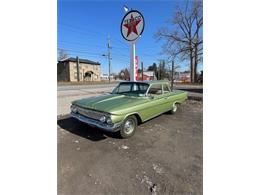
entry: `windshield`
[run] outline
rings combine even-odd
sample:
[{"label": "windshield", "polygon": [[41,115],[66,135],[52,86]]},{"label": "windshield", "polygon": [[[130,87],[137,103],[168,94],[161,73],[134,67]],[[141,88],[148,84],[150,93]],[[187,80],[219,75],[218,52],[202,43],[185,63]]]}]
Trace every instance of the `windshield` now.
[{"label": "windshield", "polygon": [[149,86],[148,84],[144,83],[138,83],[128,82],[130,83],[126,82],[128,83],[121,83],[113,90],[112,94],[120,94],[129,95],[140,96],[144,96]]}]

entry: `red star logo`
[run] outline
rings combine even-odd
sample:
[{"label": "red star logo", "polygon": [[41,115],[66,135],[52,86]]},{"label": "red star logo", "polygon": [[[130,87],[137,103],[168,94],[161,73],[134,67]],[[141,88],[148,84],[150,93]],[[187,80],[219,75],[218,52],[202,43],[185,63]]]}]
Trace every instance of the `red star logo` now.
[{"label": "red star logo", "polygon": [[134,19],[132,13],[131,16],[130,23],[129,21],[126,25],[125,23],[124,25],[127,29],[128,27],[127,38],[131,32],[134,32],[137,36],[138,34],[136,27],[140,22],[142,20],[138,19],[140,20],[136,20]]}]

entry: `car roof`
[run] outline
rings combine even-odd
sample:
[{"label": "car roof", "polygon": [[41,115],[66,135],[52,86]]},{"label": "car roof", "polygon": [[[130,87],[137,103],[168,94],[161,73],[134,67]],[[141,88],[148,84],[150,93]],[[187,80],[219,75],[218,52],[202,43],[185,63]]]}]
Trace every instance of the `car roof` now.
[{"label": "car roof", "polygon": [[149,80],[151,81],[147,81],[147,83],[152,84],[167,84],[170,82],[166,80]]},{"label": "car roof", "polygon": [[119,82],[122,83],[136,83],[147,84],[151,85],[152,84],[169,84],[169,81],[165,80],[151,80],[149,81],[129,81]]}]

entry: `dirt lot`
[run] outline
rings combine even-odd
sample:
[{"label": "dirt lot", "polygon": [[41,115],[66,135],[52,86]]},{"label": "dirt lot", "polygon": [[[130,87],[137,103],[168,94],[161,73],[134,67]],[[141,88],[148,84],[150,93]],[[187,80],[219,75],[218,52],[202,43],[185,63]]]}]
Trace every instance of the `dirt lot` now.
[{"label": "dirt lot", "polygon": [[202,146],[203,139],[202,124],[202,102],[194,101],[187,101],[175,115],[164,114],[139,126],[135,135],[129,139],[120,139],[111,133],[106,133],[78,122],[70,117],[58,120],[58,195],[108,194],[202,194],[203,147]]}]

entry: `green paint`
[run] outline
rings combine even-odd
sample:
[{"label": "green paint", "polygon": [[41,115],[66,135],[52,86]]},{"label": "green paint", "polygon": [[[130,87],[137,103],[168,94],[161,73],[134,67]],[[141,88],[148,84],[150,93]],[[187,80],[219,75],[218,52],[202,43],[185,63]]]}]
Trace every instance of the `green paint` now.
[{"label": "green paint", "polygon": [[[187,93],[179,90],[175,90],[170,92],[164,93],[160,95],[156,95],[152,98],[147,96],[141,95],[143,96],[138,96],[138,94],[113,94],[101,95],[101,96],[84,99],[73,101],[72,104],[85,108],[91,109],[103,112],[110,113],[113,124],[114,123],[120,122],[130,115],[135,114],[141,118],[142,122],[161,114],[168,111],[172,109],[173,103],[183,103],[187,98]],[[169,87],[169,83],[166,81],[150,81],[145,83],[149,84],[149,87],[160,84],[160,85],[165,84]]]}]

